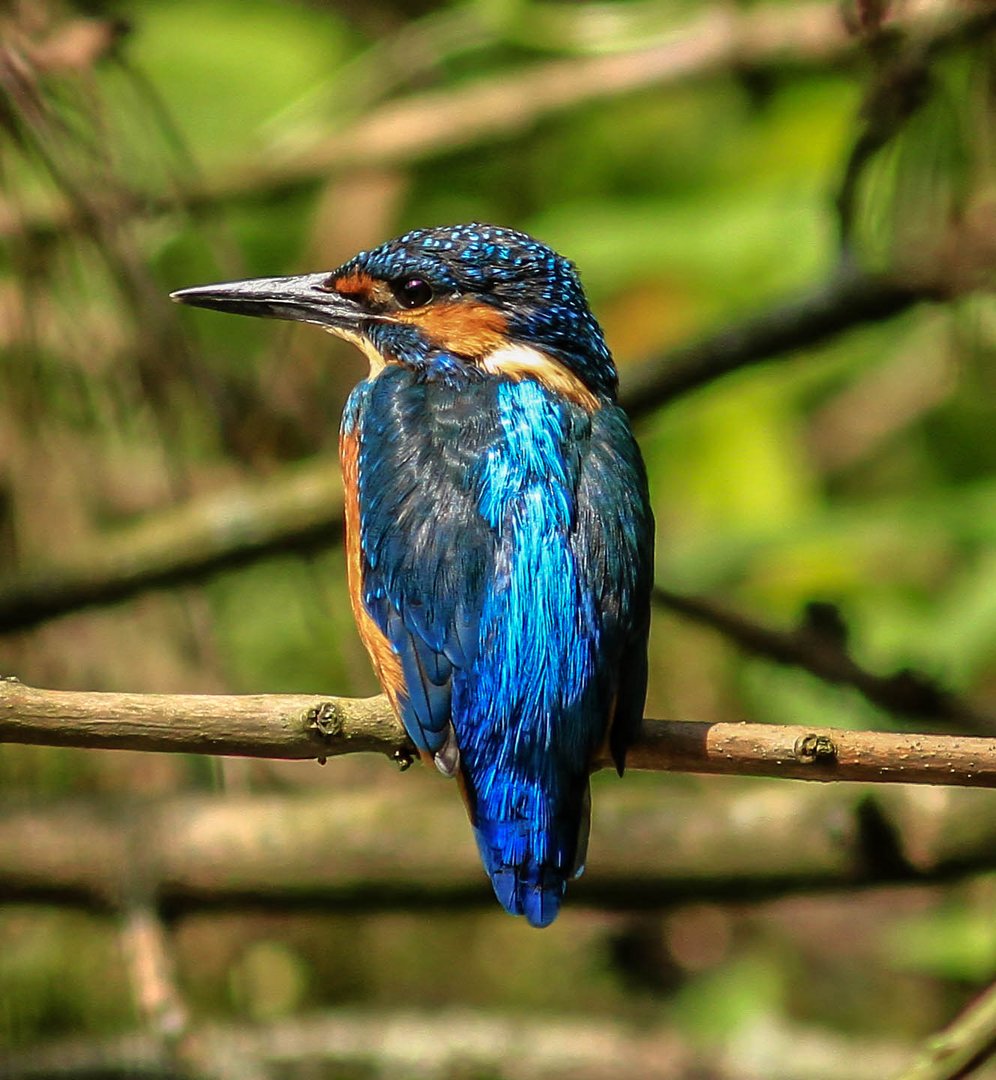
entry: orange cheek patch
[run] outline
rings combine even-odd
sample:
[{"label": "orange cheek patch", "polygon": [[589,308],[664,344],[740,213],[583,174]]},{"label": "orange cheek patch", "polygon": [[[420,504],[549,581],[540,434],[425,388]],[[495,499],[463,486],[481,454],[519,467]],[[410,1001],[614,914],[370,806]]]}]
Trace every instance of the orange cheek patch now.
[{"label": "orange cheek patch", "polygon": [[375,285],[374,279],[364,272],[355,272],[351,274],[338,277],[327,283],[331,290],[355,299],[362,299],[369,298],[373,293]]},{"label": "orange cheek patch", "polygon": [[387,639],[368,612],[362,599],[362,573],[360,516],[358,490],[358,462],[359,442],[357,434],[353,432],[340,438],[340,456],[343,474],[345,498],[345,530],[347,565],[347,575],[351,604],[359,635],[369,655],[376,674],[400,718],[399,701],[407,697],[400,661]]},{"label": "orange cheek patch", "polygon": [[394,316],[397,320],[418,326],[426,336],[444,350],[455,355],[479,359],[507,343],[508,320],[498,311],[489,305],[471,300],[432,303],[426,307],[400,311]]},{"label": "orange cheek patch", "polygon": [[391,298],[390,288],[384,283],[361,271],[355,271],[349,274],[337,277],[326,284],[329,289],[359,302],[364,302],[370,305],[387,304]]}]

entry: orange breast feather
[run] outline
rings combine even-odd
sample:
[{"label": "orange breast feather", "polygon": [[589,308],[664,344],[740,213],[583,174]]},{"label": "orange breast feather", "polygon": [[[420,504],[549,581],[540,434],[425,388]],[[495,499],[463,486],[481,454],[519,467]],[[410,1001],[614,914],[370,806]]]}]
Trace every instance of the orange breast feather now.
[{"label": "orange breast feather", "polygon": [[343,474],[345,498],[345,530],[348,584],[352,609],[360,637],[369,653],[376,675],[400,717],[399,701],[406,696],[405,686],[400,661],[386,637],[371,617],[362,599],[363,591],[358,477],[359,441],[355,431],[340,438],[340,456]]}]

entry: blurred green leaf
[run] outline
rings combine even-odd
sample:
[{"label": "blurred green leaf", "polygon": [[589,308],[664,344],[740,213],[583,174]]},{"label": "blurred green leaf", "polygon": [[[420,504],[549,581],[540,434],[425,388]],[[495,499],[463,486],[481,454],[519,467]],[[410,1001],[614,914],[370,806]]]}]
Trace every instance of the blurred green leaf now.
[{"label": "blurred green leaf", "polygon": [[996,976],[996,920],[993,912],[950,904],[922,915],[901,920],[892,928],[886,946],[891,962],[896,969],[983,985]]},{"label": "blurred green leaf", "polygon": [[169,3],[137,0],[131,12],[135,30],[128,43],[129,55],[151,78],[197,159],[204,166],[219,168],[260,148],[260,131],[265,122],[341,63],[346,55],[348,36],[330,9],[318,16],[305,6],[272,3],[265,0],[173,0]]}]

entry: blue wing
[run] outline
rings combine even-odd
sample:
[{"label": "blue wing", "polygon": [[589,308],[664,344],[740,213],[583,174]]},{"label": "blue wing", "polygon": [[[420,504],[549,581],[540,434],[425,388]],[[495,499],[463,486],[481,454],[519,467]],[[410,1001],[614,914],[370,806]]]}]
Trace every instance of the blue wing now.
[{"label": "blue wing", "polygon": [[507,909],[543,926],[555,918],[567,878],[578,872],[585,853],[589,764],[614,714],[610,745],[621,770],[625,748],[639,727],[645,694],[652,530],[642,463],[623,413],[609,403],[592,413],[555,398],[535,383],[491,379],[455,385],[421,379],[401,367],[388,369],[363,388],[359,491],[364,604],[400,658],[406,693],[401,702],[402,719],[413,742],[445,769],[457,760],[447,751],[459,745],[478,845],[498,896]]}]

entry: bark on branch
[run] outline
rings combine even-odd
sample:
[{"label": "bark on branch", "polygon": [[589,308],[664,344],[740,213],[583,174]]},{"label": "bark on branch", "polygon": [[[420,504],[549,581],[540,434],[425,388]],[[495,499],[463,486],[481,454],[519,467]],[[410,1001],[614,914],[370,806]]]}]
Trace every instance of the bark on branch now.
[{"label": "bark on branch", "polygon": [[910,1068],[903,1071],[895,1080],[955,1080],[975,1072],[983,1063],[991,1058],[996,1050],[996,984],[993,984],[977,998],[942,1031],[930,1037]]},{"label": "bark on branch", "polygon": [[[221,696],[90,693],[34,689],[10,678],[0,680],[0,742],[296,759],[320,759],[360,751],[380,752],[403,762],[414,754],[385,698],[356,699],[310,695]],[[760,776],[827,781],[899,782],[996,788],[996,738],[840,730],[817,726],[783,726],[749,723],[712,723],[672,720],[645,720],[643,733],[628,755],[631,769]]]}]

